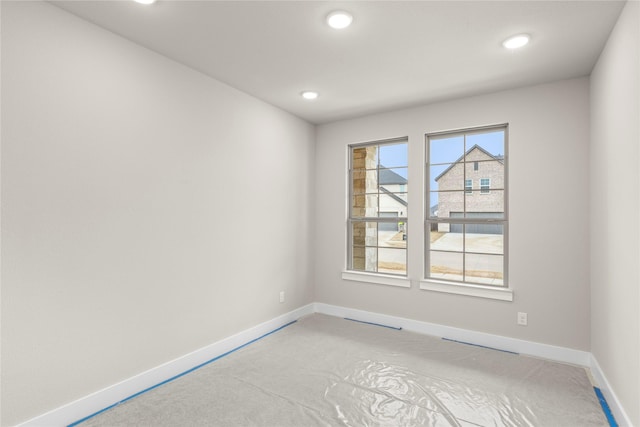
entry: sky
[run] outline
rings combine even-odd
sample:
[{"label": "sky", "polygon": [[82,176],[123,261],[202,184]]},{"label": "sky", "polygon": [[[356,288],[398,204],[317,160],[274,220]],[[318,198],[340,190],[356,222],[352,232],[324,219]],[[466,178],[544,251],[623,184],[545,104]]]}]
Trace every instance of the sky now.
[{"label": "sky", "polygon": [[405,167],[401,169],[394,169],[394,172],[406,178],[407,178],[408,153],[408,144],[405,142],[402,143],[389,145],[383,145],[379,147],[379,164],[387,168],[392,168],[398,166]]}]

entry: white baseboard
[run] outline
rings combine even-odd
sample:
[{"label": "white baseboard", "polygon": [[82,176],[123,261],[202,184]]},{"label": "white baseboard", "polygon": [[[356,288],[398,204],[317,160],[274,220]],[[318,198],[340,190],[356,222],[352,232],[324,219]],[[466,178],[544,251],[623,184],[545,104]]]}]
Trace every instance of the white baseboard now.
[{"label": "white baseboard", "polygon": [[591,354],[588,352],[501,336],[409,319],[320,303],[315,303],[315,311],[324,314],[386,325],[394,327],[400,327],[405,330],[474,344],[493,348],[547,359],[587,367],[591,367]]},{"label": "white baseboard", "polygon": [[306,315],[319,313],[395,327],[410,331],[538,357],[592,368],[593,375],[605,397],[616,420],[621,427],[633,426],[594,357],[588,352],[511,338],[420,321],[337,306],[321,303],[312,303],[246,330],[101,390],[20,424],[19,427],[65,426],[83,419],[126,399],[135,394],[155,386],[252,341]]},{"label": "white baseboard", "polygon": [[200,349],[101,390],[20,424],[21,427],[64,426],[71,424],[122,401],[133,395],[163,382],[235,349],[303,316],[314,313],[314,305],[310,304],[285,314]]},{"label": "white baseboard", "polygon": [[632,427],[633,425],[624,409],[608,381],[597,360],[593,354],[591,356],[591,370],[593,377],[605,398],[616,421],[620,427]]}]

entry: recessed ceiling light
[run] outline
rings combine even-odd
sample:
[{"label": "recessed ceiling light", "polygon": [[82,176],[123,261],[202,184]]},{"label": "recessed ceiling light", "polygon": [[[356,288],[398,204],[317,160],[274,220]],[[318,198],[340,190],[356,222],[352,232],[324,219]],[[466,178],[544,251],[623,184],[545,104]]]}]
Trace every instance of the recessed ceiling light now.
[{"label": "recessed ceiling light", "polygon": [[343,29],[347,27],[351,24],[353,20],[353,16],[349,13],[344,11],[334,11],[329,14],[326,19],[327,24],[331,27],[335,29]]},{"label": "recessed ceiling light", "polygon": [[156,2],[156,0],[133,0],[136,2],[141,4],[148,5],[152,4]]},{"label": "recessed ceiling light", "polygon": [[509,38],[502,43],[505,48],[510,49],[516,49],[524,46],[529,43],[530,36],[526,34],[518,34],[520,35],[513,36]]},{"label": "recessed ceiling light", "polygon": [[309,100],[313,100],[317,99],[319,95],[318,92],[312,91],[303,91],[301,94],[301,96],[305,99]]}]

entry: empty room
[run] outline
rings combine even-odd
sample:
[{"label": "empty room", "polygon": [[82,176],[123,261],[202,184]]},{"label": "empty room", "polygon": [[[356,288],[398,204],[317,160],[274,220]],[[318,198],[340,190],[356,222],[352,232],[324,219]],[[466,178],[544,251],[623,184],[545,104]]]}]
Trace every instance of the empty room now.
[{"label": "empty room", "polygon": [[0,425],[5,426],[613,426],[640,426],[640,0],[574,1],[4,1],[0,1],[0,334]]}]

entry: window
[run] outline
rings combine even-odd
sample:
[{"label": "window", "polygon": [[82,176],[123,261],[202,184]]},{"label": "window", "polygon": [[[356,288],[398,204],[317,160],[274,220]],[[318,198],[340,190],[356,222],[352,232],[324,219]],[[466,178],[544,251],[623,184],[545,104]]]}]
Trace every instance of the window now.
[{"label": "window", "polygon": [[407,227],[408,149],[407,138],[401,139],[354,145],[349,146],[349,185],[348,254],[347,269],[351,271],[388,274],[388,275],[407,276]]},{"label": "window", "polygon": [[[427,205],[425,225],[425,279],[446,284],[466,284],[505,288],[508,284],[506,243],[507,227],[507,125],[496,126],[426,135],[427,171]],[[486,177],[480,179],[480,188],[472,189],[471,180],[467,179],[475,170]],[[484,197],[476,197],[480,193]]]},{"label": "window", "polygon": [[487,194],[490,193],[490,178],[482,178],[480,181],[480,187],[481,191],[479,191],[483,194]]}]

